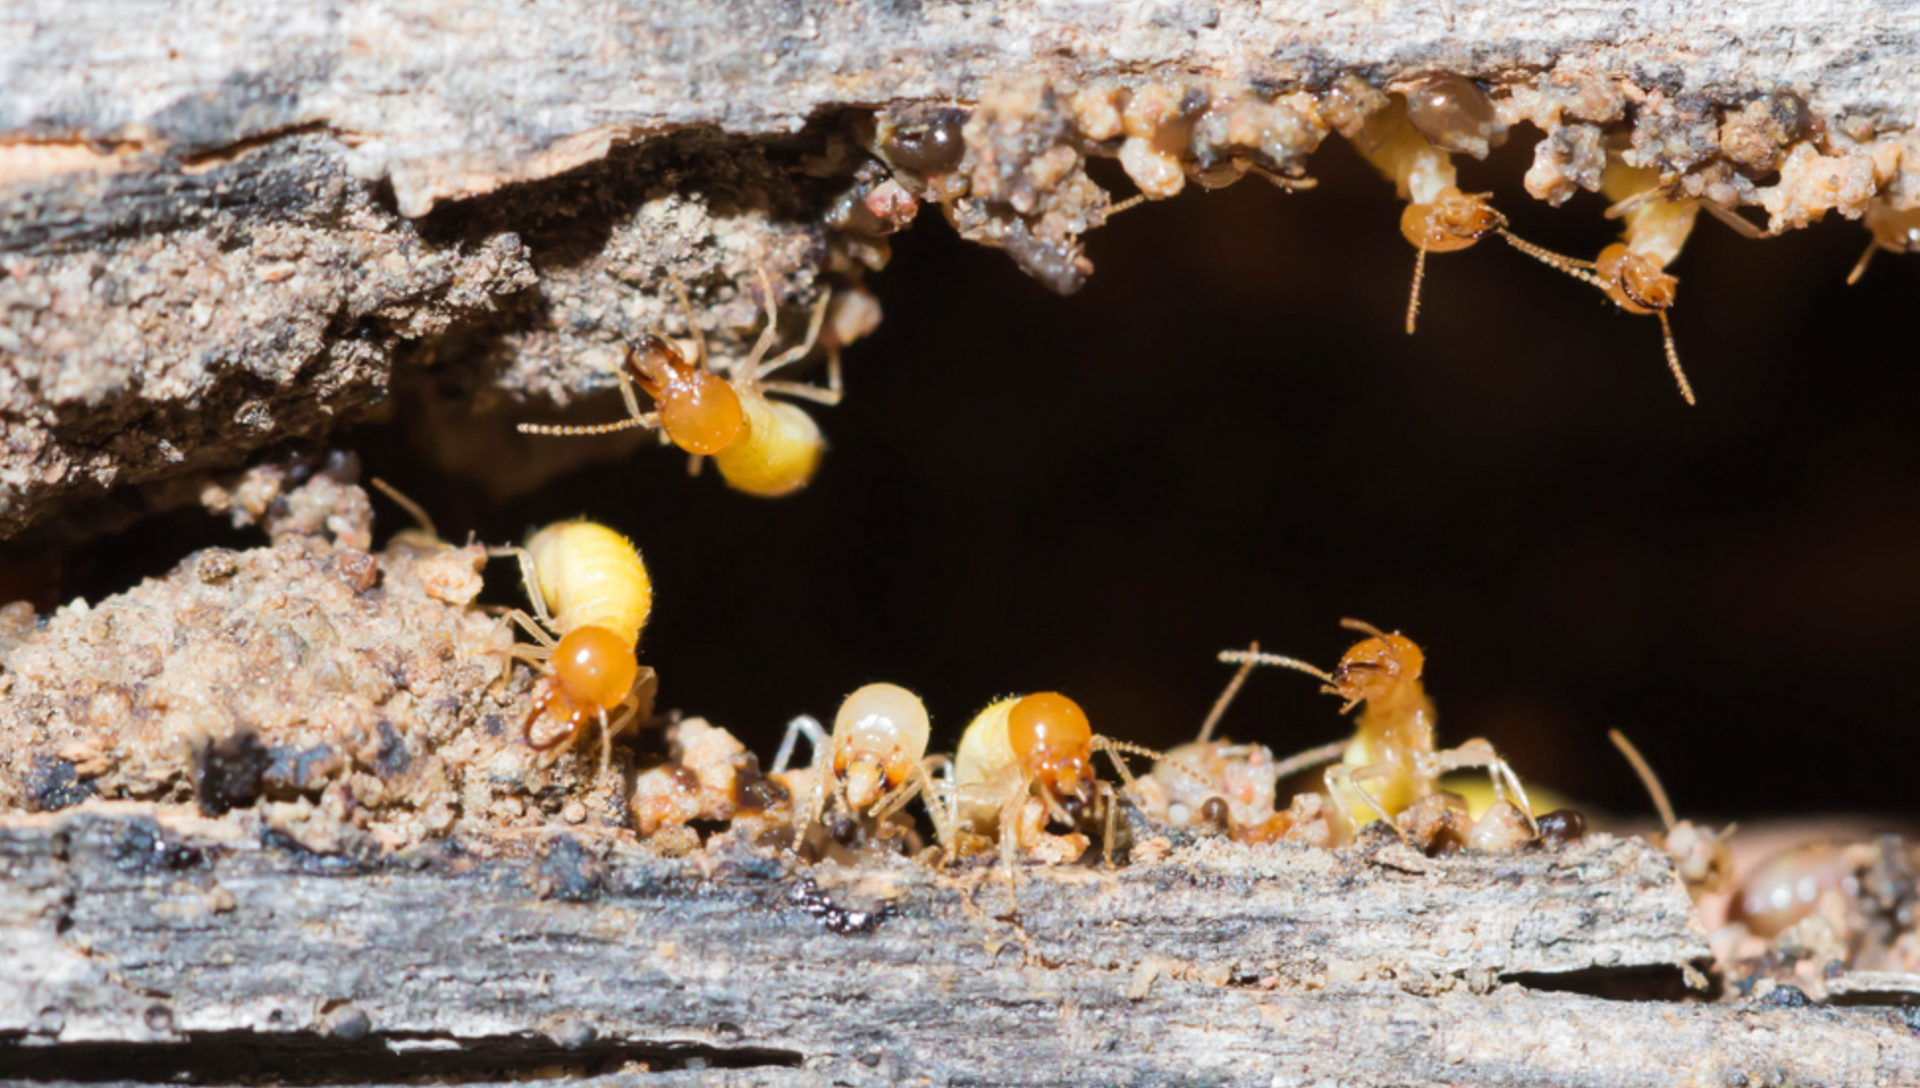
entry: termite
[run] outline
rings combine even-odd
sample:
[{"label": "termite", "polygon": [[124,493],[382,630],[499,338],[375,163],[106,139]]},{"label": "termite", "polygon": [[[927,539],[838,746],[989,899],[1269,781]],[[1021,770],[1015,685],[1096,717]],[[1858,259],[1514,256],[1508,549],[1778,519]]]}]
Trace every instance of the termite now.
[{"label": "termite", "polygon": [[[1689,406],[1697,401],[1680,362],[1667,312],[1675,302],[1678,279],[1664,270],[1677,258],[1691,232],[1702,202],[1694,199],[1670,199],[1657,170],[1629,166],[1617,155],[1611,155],[1602,178],[1602,194],[1614,202],[1605,215],[1626,221],[1622,240],[1606,247],[1594,261],[1579,260],[1516,241],[1516,248],[1567,274],[1600,288],[1614,303],[1630,314],[1655,314],[1661,322],[1665,355],[1680,392]],[[1707,202],[1716,217],[1751,237],[1759,236],[1758,227]]]},{"label": "termite", "polygon": [[[794,810],[794,827],[802,832],[821,820],[829,800],[837,801],[846,812],[884,822],[924,789],[929,799],[934,793],[930,771],[942,765],[943,758],[926,756],[931,722],[923,702],[913,692],[892,683],[871,683],[856,690],[842,702],[829,737],[814,718],[803,715],[792,720],[769,773],[775,777],[786,773],[797,738],[804,734],[812,746],[812,785],[805,805]],[[949,839],[939,805],[929,804],[941,841]]]},{"label": "termite", "polygon": [[[952,852],[961,831],[984,837],[997,833],[1002,860],[1011,886],[1016,850],[1024,850],[1049,865],[1075,861],[1090,845],[1077,829],[1104,814],[1103,860],[1111,867],[1117,809],[1112,785],[1098,779],[1093,764],[1094,752],[1105,751],[1129,786],[1135,781],[1120,755],[1124,752],[1158,760],[1160,752],[1095,734],[1086,713],[1075,701],[1059,693],[1047,692],[999,699],[980,712],[966,728],[956,754],[945,845]],[[1075,829],[1060,835],[1046,830],[1051,821]]]},{"label": "termite", "polygon": [[1665,833],[1657,838],[1656,844],[1673,858],[1677,872],[1695,899],[1720,891],[1729,882],[1732,872],[1732,854],[1726,842],[1736,828],[1732,825],[1716,833],[1687,821],[1677,820],[1667,795],[1656,774],[1634,745],[1618,729],[1609,730],[1609,737],[1633,767],[1651,796],[1665,828]]},{"label": "termite", "polygon": [[[838,345],[829,354],[828,386],[770,379],[770,375],[809,356],[818,340],[831,295],[823,291],[813,310],[804,343],[767,360],[778,331],[778,304],[764,269],[757,276],[767,312],[766,324],[747,357],[728,366],[724,376],[713,368],[704,337],[682,283],[672,281],[695,345],[691,361],[674,342],[658,332],[649,331],[627,346],[618,379],[629,417],[613,423],[578,426],[520,424],[520,433],[553,436],[602,435],[635,428],[659,428],[667,440],[691,455],[690,472],[697,474],[703,459],[711,456],[728,485],[737,490],[763,497],[780,497],[804,487],[816,472],[826,445],[816,422],[800,406],[767,398],[774,393],[835,406],[842,397]],[[655,412],[643,412],[634,391],[635,384],[655,402]]]},{"label": "termite", "polygon": [[1920,207],[1897,212],[1884,198],[1876,198],[1868,202],[1864,223],[1873,235],[1871,240],[1846,280],[1849,285],[1857,283],[1865,273],[1876,251],[1882,249],[1896,253],[1920,253]]},{"label": "termite", "polygon": [[[1250,660],[1243,663],[1212,706],[1194,741],[1170,749],[1133,788],[1148,813],[1175,826],[1212,826],[1237,841],[1253,844],[1288,838],[1325,843],[1325,830],[1319,816],[1318,795],[1300,795],[1286,812],[1276,812],[1278,782],[1299,771],[1337,757],[1338,751],[1312,752],[1279,762],[1267,746],[1214,740],[1215,730],[1256,664]],[[1257,655],[1260,645],[1255,641],[1248,650]]]},{"label": "termite", "polygon": [[1488,98],[1471,80],[1452,77],[1429,82],[1404,99],[1395,95],[1387,107],[1373,114],[1353,141],[1362,154],[1395,185],[1398,195],[1409,202],[1400,219],[1402,234],[1418,251],[1406,319],[1407,334],[1415,332],[1427,254],[1453,252],[1467,248],[1495,232],[1517,245],[1526,246],[1507,231],[1507,219],[1491,206],[1489,194],[1465,194],[1459,190],[1450,151],[1465,151],[1484,158],[1489,144],[1503,134]]},{"label": "termite", "polygon": [[[657,680],[653,669],[638,665],[635,648],[651,607],[650,579],[638,549],[621,534],[590,521],[574,520],[553,524],[531,535],[525,547],[494,547],[488,554],[516,556],[536,619],[520,609],[507,613],[502,622],[515,622],[535,639],[536,645],[516,643],[506,654],[544,667],[546,681],[521,729],[527,744],[543,752],[573,741],[589,718],[598,722],[602,745],[602,777],[611,765],[612,738],[636,718],[650,711]],[[565,728],[544,739],[535,739],[534,725],[551,708]]]},{"label": "termite", "polygon": [[[1395,817],[1422,799],[1438,794],[1437,779],[1448,771],[1465,768],[1485,768],[1499,800],[1485,815],[1473,832],[1484,848],[1520,846],[1512,834],[1494,829],[1522,826],[1536,836],[1538,831],[1527,794],[1510,766],[1484,739],[1474,738],[1453,749],[1437,750],[1434,742],[1434,708],[1421,683],[1424,655],[1417,645],[1400,633],[1389,634],[1360,620],[1342,619],[1342,626],[1369,636],[1349,649],[1331,674],[1296,659],[1253,651],[1223,651],[1222,662],[1281,666],[1321,678],[1325,691],[1345,699],[1343,714],[1364,703],[1353,740],[1314,748],[1287,761],[1309,766],[1340,760],[1323,775],[1330,799],[1345,824],[1356,829],[1364,821],[1356,820],[1345,795],[1350,789],[1373,814],[1404,837]],[[1518,800],[1518,810],[1504,799],[1509,788]],[[1371,790],[1363,783],[1380,783]]]},{"label": "termite", "polygon": [[1756,937],[1773,938],[1814,913],[1822,896],[1829,892],[1837,893],[1851,903],[1857,900],[1861,892],[1860,871],[1872,863],[1872,845],[1817,842],[1798,845],[1772,855],[1738,885],[1729,907],[1729,920],[1742,922]]}]

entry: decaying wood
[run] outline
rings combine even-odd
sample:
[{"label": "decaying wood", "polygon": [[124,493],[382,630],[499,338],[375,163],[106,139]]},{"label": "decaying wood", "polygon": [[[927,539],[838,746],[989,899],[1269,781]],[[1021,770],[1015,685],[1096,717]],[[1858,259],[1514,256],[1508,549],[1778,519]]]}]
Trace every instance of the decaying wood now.
[{"label": "decaying wood", "polygon": [[[1551,131],[1538,167],[1551,184],[1631,108],[1633,147],[1663,169],[1696,177],[1752,150],[1752,130],[1722,123],[1771,95],[1792,93],[1809,108],[1823,152],[1784,172],[1769,213],[1794,225],[1831,207],[1853,217],[1875,193],[1901,208],[1920,201],[1910,131],[1920,112],[1920,3],[1861,0],[1655,7],[1540,0],[1328,6],[1289,0],[944,3],[918,0],[560,3],[214,1],[164,19],[137,0],[29,0],[12,8],[0,46],[0,428],[0,534],[78,535],[179,499],[178,489],[132,494],[127,486],[187,480],[285,440],[319,436],[401,394],[408,363],[456,363],[430,381],[443,460],[511,489],[579,456],[554,444],[516,447],[502,421],[469,428],[464,412],[505,395],[564,400],[611,386],[610,363],[623,336],[681,318],[664,300],[665,269],[693,284],[702,324],[735,352],[759,316],[743,278],[765,268],[795,319],[816,296],[818,274],[837,263],[827,212],[862,159],[847,129],[872,111],[979,101],[1010,80],[1195,82],[1271,96],[1325,91],[1350,74],[1388,88],[1443,72],[1473,76],[1528,100],[1517,107]],[[1768,164],[1747,158],[1738,198],[1756,204]],[[118,488],[123,509],[72,509]]]},{"label": "decaying wood", "polygon": [[1112,873],[1074,869],[1021,872],[1017,930],[995,866],[942,877],[911,861],[849,871],[728,849],[694,863],[578,836],[448,843],[387,860],[310,854],[239,813],[217,822],[129,806],[90,806],[55,816],[9,817],[0,833],[0,940],[8,970],[0,986],[1,1067],[60,1077],[60,1055],[161,1053],[181,1040],[302,1040],[323,1058],[328,1037],[353,1054],[367,1036],[485,1048],[576,1046],[675,1066],[689,1058],[794,1068],[775,1082],[1068,1084],[1512,1082],[1516,1084],[1668,1084],[1677,1080],[1871,1084],[1920,1076],[1920,1037],[1887,1011],[1626,1002],[1520,988],[1560,974],[1592,989],[1595,974],[1687,965],[1706,955],[1688,903],[1664,859],[1636,840],[1597,839],[1567,851],[1429,860],[1379,836],[1353,851],[1239,847],[1215,840]]},{"label": "decaying wood", "polygon": [[671,861],[629,845],[565,835],[441,843],[400,858],[311,854],[241,813],[216,821],[99,803],[57,815],[7,818],[0,844],[0,1070],[57,1079],[102,1056],[160,1059],[187,1039],[313,1060],[380,1060],[375,1041],[495,1054],[495,1061],[783,1066],[761,1084],[1240,1084],[1901,1084],[1920,1076],[1920,1034],[1889,1010],[1611,1000],[1520,985],[1593,989],[1634,968],[1680,969],[1707,954],[1688,902],[1664,859],[1637,841],[1601,837],[1565,851],[1427,859],[1379,835],[1353,851],[1237,847],[1215,840],[1120,870],[1022,870],[1016,929],[999,870],[987,867],[941,876],[909,861],[845,871],[737,848]]}]

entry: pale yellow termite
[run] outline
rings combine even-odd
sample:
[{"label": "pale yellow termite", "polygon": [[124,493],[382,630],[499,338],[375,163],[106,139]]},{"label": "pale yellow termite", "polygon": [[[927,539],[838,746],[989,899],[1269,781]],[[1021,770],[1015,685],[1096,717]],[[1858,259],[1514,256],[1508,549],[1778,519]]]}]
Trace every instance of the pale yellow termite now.
[{"label": "pale yellow termite", "polygon": [[[507,616],[535,638],[537,645],[516,644],[508,654],[545,666],[547,682],[522,726],[527,742],[540,751],[557,747],[574,739],[589,716],[598,720],[602,739],[602,774],[610,764],[612,738],[638,716],[649,711],[657,680],[653,669],[638,665],[635,648],[651,608],[652,586],[640,553],[624,535],[585,519],[556,523],[534,533],[524,548],[497,548],[491,554],[517,556],[537,621],[518,609]],[[565,721],[566,729],[544,740],[534,740],[533,725],[551,707]]]}]

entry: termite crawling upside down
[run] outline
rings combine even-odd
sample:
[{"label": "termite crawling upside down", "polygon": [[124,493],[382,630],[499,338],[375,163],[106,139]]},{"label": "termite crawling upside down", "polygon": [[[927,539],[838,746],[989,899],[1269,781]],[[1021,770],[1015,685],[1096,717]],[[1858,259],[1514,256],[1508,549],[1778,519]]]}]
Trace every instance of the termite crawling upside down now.
[{"label": "termite crawling upside down", "polygon": [[[516,623],[536,640],[535,646],[517,643],[506,652],[508,662],[515,657],[545,667],[546,681],[521,729],[528,743],[541,751],[557,748],[574,739],[590,719],[600,726],[603,777],[610,766],[612,738],[633,721],[649,713],[657,681],[653,669],[638,665],[635,649],[651,608],[652,587],[640,554],[628,539],[589,520],[560,522],[535,532],[524,547],[493,548],[491,554],[517,557],[535,617],[514,609],[502,621]],[[544,739],[536,739],[535,724],[552,710],[565,728]]]},{"label": "termite crawling upside down", "polygon": [[[807,357],[816,347],[831,299],[824,291],[814,308],[804,343],[767,360],[778,330],[778,302],[763,271],[757,276],[767,313],[766,324],[747,357],[730,365],[724,376],[713,368],[702,332],[682,284],[673,283],[696,349],[690,361],[671,340],[657,332],[648,331],[627,347],[618,378],[629,417],[612,423],[580,426],[520,424],[522,434],[591,437],[636,428],[659,429],[667,440],[692,455],[691,471],[697,472],[703,458],[711,456],[729,487],[761,497],[781,497],[805,487],[817,470],[826,444],[813,418],[797,405],[769,399],[768,394],[781,394],[833,406],[842,398],[838,346],[872,325],[852,322],[847,333],[830,337],[828,386],[772,379],[774,373]],[[634,391],[636,385],[654,401],[655,411],[643,411]]]},{"label": "termite crawling upside down", "polygon": [[1415,332],[1427,253],[1457,252],[1496,232],[1523,249],[1528,247],[1506,231],[1507,221],[1490,203],[1489,194],[1464,194],[1458,188],[1451,152],[1466,152],[1482,159],[1504,133],[1485,94],[1469,79],[1450,77],[1431,81],[1402,98],[1395,96],[1387,107],[1371,116],[1353,143],[1409,203],[1401,215],[1401,232],[1417,253],[1406,319],[1406,332]]}]

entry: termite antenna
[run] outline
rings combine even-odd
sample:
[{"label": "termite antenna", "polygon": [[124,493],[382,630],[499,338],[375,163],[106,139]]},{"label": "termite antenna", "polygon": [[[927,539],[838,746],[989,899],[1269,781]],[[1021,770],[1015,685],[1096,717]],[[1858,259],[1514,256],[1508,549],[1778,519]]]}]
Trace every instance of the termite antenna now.
[{"label": "termite antenna", "polygon": [[1365,621],[1352,618],[1342,618],[1339,623],[1343,628],[1358,631],[1375,638],[1385,640],[1390,636],[1375,626]]},{"label": "termite antenna", "polygon": [[545,436],[593,436],[609,434],[636,428],[650,428],[656,424],[652,417],[630,417],[616,422],[587,425],[552,425],[524,423],[517,425],[518,433]]},{"label": "termite antenna", "polygon": [[1110,204],[1103,214],[1110,218],[1141,204],[1149,198],[1144,194],[1136,194],[1135,196]]},{"label": "termite antenna", "polygon": [[1864,275],[1879,246],[1877,238],[1870,242],[1847,278],[1846,283],[1850,286],[1856,284]]},{"label": "termite antenna", "polygon": [[[1257,663],[1252,660],[1245,660],[1211,708],[1200,730],[1197,743],[1203,744],[1209,742],[1218,723],[1239,692]],[[1248,654],[1259,654],[1259,643],[1254,641],[1249,644]]]},{"label": "termite antenna", "polygon": [[1513,248],[1544,263],[1553,268],[1597,287],[1605,288],[1606,283],[1590,271],[1595,267],[1595,262],[1572,258],[1543,248],[1528,242],[1502,228],[1498,232]]},{"label": "termite antenna", "polygon": [[1290,178],[1257,166],[1251,166],[1249,170],[1277,187],[1290,192],[1310,190],[1318,186],[1318,179],[1310,177]]},{"label": "termite antenna", "polygon": [[1668,315],[1665,309],[1656,310],[1662,325],[1666,357],[1671,371],[1678,385],[1681,394],[1688,405],[1692,406],[1696,404],[1696,398],[1682,367],[1677,353]]},{"label": "termite antenna", "polygon": [[1755,240],[1771,237],[1770,233],[1736,212],[1729,210],[1710,200],[1702,200],[1697,203],[1714,217],[1745,238]]},{"label": "termite antenna", "polygon": [[1427,250],[1423,246],[1417,250],[1416,261],[1406,319],[1406,332],[1410,335],[1414,335],[1424,272]]},{"label": "termite antenna", "polygon": [[1652,798],[1666,828],[1671,830],[1677,821],[1669,800],[1657,776],[1638,750],[1618,729],[1611,729],[1608,736],[1633,766]]},{"label": "termite antenna", "polygon": [[413,518],[420,530],[435,540],[439,539],[435,525],[431,518],[421,506],[379,477],[372,477],[369,482],[398,505]]},{"label": "termite antenna", "polygon": [[1224,663],[1231,663],[1274,666],[1288,668],[1309,674],[1329,684],[1334,683],[1334,678],[1330,673],[1299,660],[1274,654],[1251,651],[1230,650],[1221,652],[1217,659]]}]

